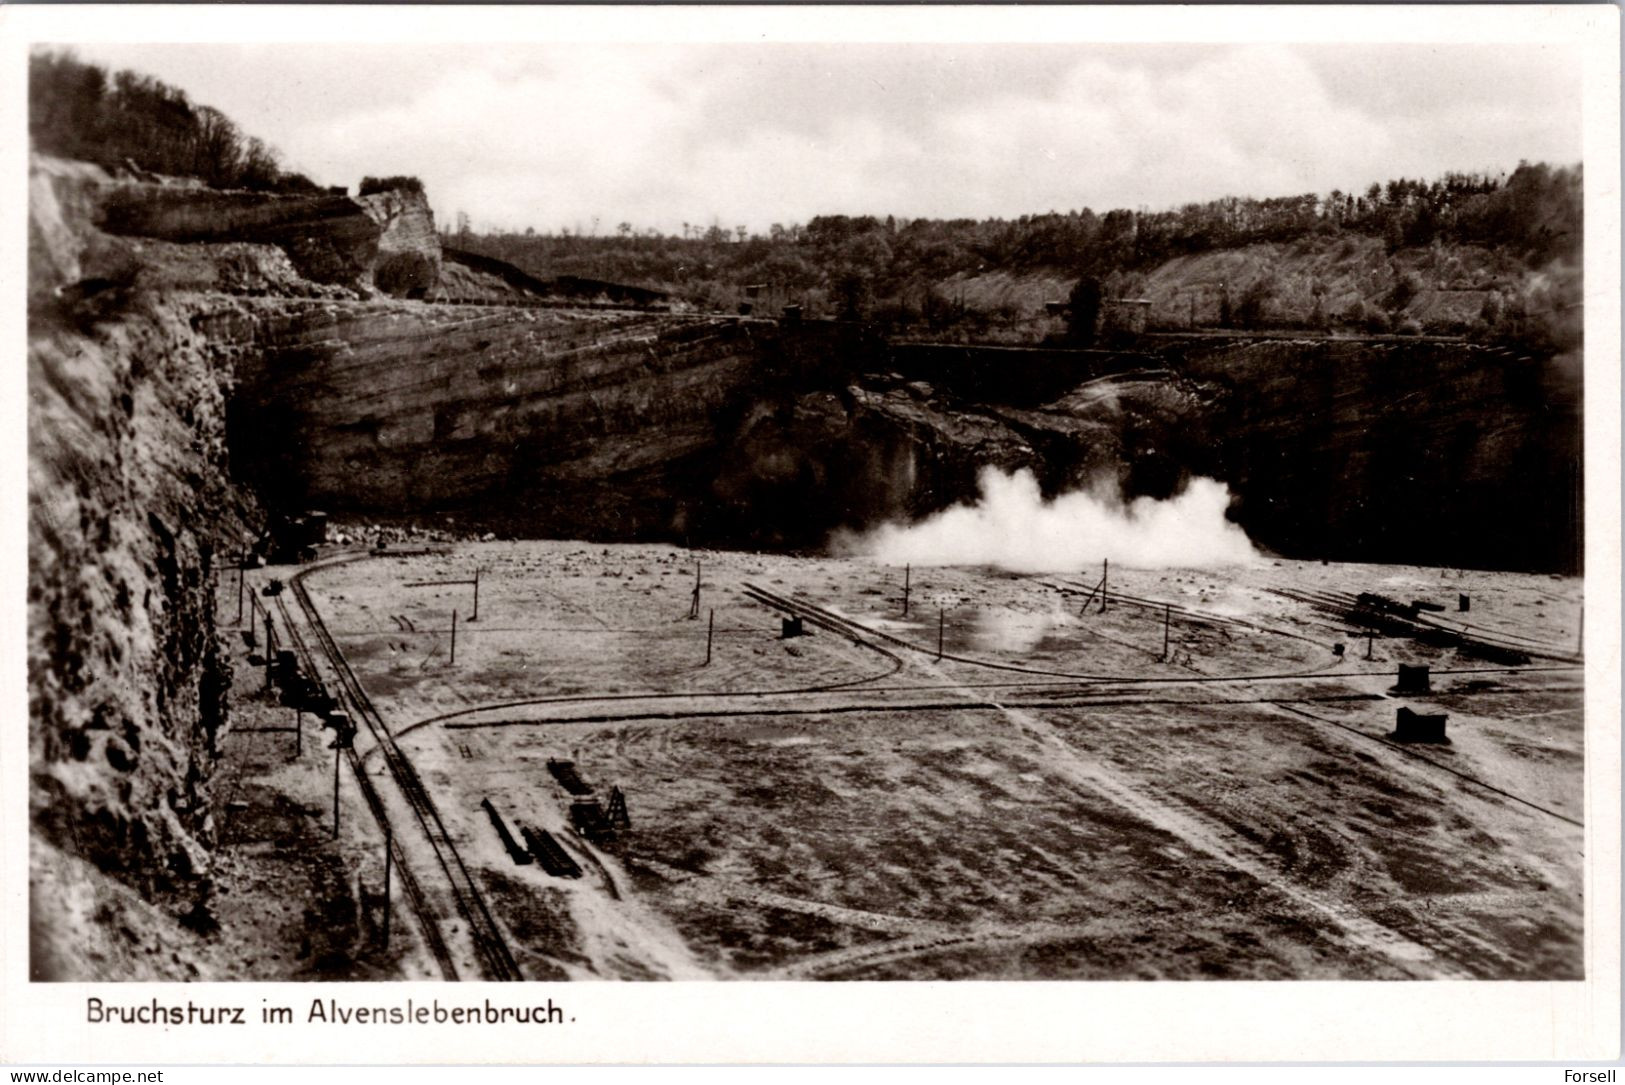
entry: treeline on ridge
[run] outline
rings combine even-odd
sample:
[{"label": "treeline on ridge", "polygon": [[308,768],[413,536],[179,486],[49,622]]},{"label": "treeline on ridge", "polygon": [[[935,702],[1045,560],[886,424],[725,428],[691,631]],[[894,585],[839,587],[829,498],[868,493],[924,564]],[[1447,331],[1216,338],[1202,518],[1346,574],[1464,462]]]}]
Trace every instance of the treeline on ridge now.
[{"label": "treeline on ridge", "polygon": [[[1510,174],[1451,173],[1432,181],[1397,179],[1356,192],[1257,199],[1231,197],[1160,211],[1116,209],[1100,215],[1089,209],[985,220],[822,215],[803,225],[774,225],[765,235],[745,229],[686,225],[681,236],[639,230],[623,221],[612,234],[473,232],[466,227],[443,235],[448,244],[509,262],[537,276],[568,275],[660,286],[722,309],[738,299],[737,284],[771,283],[789,294],[815,297],[832,313],[940,321],[949,302],[934,288],[948,280],[994,271],[1020,274],[1038,271],[1111,284],[1130,281],[1172,259],[1269,243],[1291,245],[1363,237],[1377,240],[1389,255],[1441,245],[1481,248],[1528,269],[1559,260],[1577,263],[1582,239],[1582,168],[1522,163]],[[1248,316],[1248,298],[1236,297],[1237,321]]]},{"label": "treeline on ridge", "polygon": [[125,70],[112,73],[65,52],[34,52],[29,61],[29,131],[34,150],[89,161],[114,169],[132,165],[154,173],[198,179],[211,186],[291,194],[319,194],[326,191],[302,174],[282,171],[275,150],[256,137],[242,133],[231,119],[213,107],[193,103],[185,92],[152,77]]}]

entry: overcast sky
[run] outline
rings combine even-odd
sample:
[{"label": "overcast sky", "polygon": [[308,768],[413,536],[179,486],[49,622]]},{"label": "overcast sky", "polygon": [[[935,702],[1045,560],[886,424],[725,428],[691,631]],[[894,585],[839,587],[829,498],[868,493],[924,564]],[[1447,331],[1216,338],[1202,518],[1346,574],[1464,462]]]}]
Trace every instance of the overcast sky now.
[{"label": "overcast sky", "polygon": [[465,210],[478,227],[614,230],[621,221],[676,232],[684,222],[759,230],[825,213],[980,218],[1082,208],[1165,207],[1227,195],[1264,196],[1358,188],[1395,176],[1434,177],[1448,170],[1510,170],[1521,160],[1580,161],[1580,80],[1576,55],[1562,46],[894,45],[305,45],[94,45],[75,48],[84,58],[150,73],[221,109],[279,151],[285,166],[324,184],[354,184],[362,175],[415,174],[423,179],[442,223]]}]

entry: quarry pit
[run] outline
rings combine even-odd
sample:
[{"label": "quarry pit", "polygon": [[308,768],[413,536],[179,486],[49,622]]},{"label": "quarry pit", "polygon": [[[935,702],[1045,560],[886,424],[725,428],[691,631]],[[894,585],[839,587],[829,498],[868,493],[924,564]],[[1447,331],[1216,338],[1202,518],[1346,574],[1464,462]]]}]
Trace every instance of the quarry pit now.
[{"label": "quarry pit", "polygon": [[[1322,333],[1147,335],[1120,349],[1015,349],[996,344],[904,342],[862,322],[645,308],[445,248],[420,190],[309,198],[217,193],[36,154],[30,172],[29,387],[30,977],[37,980],[1058,979],[1576,979],[1584,976],[1582,384],[1578,352],[1525,354],[1498,343]],[[1070,573],[1019,574],[959,557],[949,566],[826,545],[839,534],[913,530],[976,493],[992,470],[1039,502],[1063,504],[1102,486],[1123,503],[1177,504],[1199,493],[1252,560],[1090,553],[1106,536],[1069,528]],[[240,558],[313,508],[331,510],[333,538],[300,563],[241,569]],[[446,289],[424,293],[395,273],[405,261]]]},{"label": "quarry pit", "polygon": [[[222,629],[260,627],[255,652],[238,636],[234,716],[215,797],[223,860],[218,915],[264,952],[245,978],[672,979],[1580,979],[1583,975],[1581,580],[1559,576],[1276,560],[1209,569],[1123,569],[1065,574],[1018,574],[986,567],[896,567],[875,560],[560,541],[496,541],[404,549],[326,546],[314,564],[221,575],[217,619]],[[315,715],[295,716],[266,686],[262,606],[276,642],[355,713],[354,751],[336,753]],[[231,885],[232,851],[246,849],[302,865],[327,913],[288,914],[289,882]],[[1408,742],[1395,730],[1399,709],[1446,717],[1446,742]],[[573,802],[607,808],[624,798],[621,823],[572,818]],[[381,918],[387,825],[392,917]],[[550,861],[525,844],[553,840]]]}]

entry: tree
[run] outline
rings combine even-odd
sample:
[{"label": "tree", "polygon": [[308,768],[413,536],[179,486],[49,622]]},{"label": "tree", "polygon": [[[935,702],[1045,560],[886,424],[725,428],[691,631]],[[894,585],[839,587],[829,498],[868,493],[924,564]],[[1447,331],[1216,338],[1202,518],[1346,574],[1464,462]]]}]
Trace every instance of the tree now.
[{"label": "tree", "polygon": [[256,137],[249,137],[244,150],[239,183],[246,188],[257,191],[266,191],[275,187],[280,176],[280,172],[274,151]]},{"label": "tree", "polygon": [[1251,283],[1243,293],[1234,310],[1233,319],[1236,325],[1245,329],[1256,329],[1264,325],[1267,304],[1277,291],[1273,276],[1265,275]]},{"label": "tree", "polygon": [[241,143],[239,134],[234,124],[218,110],[205,106],[196,111],[198,123],[194,139],[193,174],[217,187],[227,187],[236,180],[240,168],[241,154]]},{"label": "tree", "polygon": [[857,321],[865,318],[873,298],[872,283],[866,274],[855,268],[848,268],[837,275],[832,286],[839,319]]}]

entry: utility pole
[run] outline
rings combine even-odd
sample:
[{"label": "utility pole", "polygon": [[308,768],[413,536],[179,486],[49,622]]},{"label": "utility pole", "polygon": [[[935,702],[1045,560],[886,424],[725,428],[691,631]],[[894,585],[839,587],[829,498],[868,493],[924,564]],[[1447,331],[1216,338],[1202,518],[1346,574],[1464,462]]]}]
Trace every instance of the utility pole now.
[{"label": "utility pole", "polygon": [[479,589],[480,569],[476,567],[473,580],[473,611],[468,621],[471,622],[477,621],[478,615]]},{"label": "utility pole", "polygon": [[391,923],[391,880],[392,858],[392,828],[386,824],[385,828],[386,838],[386,863],[384,875],[384,905],[383,942],[385,950],[389,948]]},{"label": "utility pole", "polygon": [[714,628],[714,607],[709,612],[707,640],[707,647],[705,665],[707,666],[711,663]]},{"label": "utility pole", "polygon": [[339,833],[339,820],[340,814],[339,797],[340,767],[343,751],[342,746],[335,744],[335,754],[333,784],[333,839],[337,840]]},{"label": "utility pole", "polygon": [[457,619],[458,615],[455,608],[452,614],[451,624],[450,645],[450,664],[455,665],[455,651],[456,639]]},{"label": "utility pole", "polygon": [[909,612],[910,590],[910,583],[911,565],[905,564],[905,581],[903,595],[903,605],[902,614],[906,618]]},{"label": "utility pole", "polygon": [[691,608],[687,618],[691,620],[697,619],[700,610],[701,590],[701,573],[702,563],[697,560],[696,565],[696,577],[691,599]]},{"label": "utility pole", "polygon": [[1109,559],[1103,559],[1103,575],[1101,585],[1100,613],[1104,613],[1107,608],[1107,588],[1109,576]]},{"label": "utility pole", "polygon": [[1367,651],[1365,657],[1368,661],[1373,659],[1373,653],[1374,631],[1368,630],[1368,640]]}]

